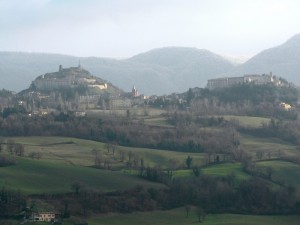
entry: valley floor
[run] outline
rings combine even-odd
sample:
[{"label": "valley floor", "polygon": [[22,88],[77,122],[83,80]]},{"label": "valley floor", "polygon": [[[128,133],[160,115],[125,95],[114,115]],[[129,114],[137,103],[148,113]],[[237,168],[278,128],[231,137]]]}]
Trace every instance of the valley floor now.
[{"label": "valley floor", "polygon": [[[249,215],[227,214],[210,214],[206,216],[205,220],[199,223],[197,215],[191,211],[187,218],[185,208],[178,208],[173,210],[165,211],[142,212],[127,214],[120,214],[94,215],[91,219],[85,220],[81,219],[67,220],[62,224],[67,225],[72,225],[75,223],[87,223],[90,225],[158,225],[189,225],[193,224],[214,225],[286,225],[299,225],[300,215],[288,215],[284,216],[270,215]],[[38,225],[38,223],[27,223],[27,225]],[[39,224],[45,224],[44,222]]]}]

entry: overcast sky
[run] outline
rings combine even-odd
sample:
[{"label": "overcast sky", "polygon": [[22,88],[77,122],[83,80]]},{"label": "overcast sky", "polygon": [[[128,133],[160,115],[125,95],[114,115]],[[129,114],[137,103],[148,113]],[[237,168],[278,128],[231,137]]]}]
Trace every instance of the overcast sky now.
[{"label": "overcast sky", "polygon": [[156,48],[168,46],[176,46],[195,47],[201,49],[206,49],[222,55],[238,56],[242,55],[251,56],[265,49],[281,44],[294,35],[300,32],[300,0],[294,0],[0,0],[0,51],[14,51],[58,53],[79,56],[117,57],[122,58],[127,57]]}]

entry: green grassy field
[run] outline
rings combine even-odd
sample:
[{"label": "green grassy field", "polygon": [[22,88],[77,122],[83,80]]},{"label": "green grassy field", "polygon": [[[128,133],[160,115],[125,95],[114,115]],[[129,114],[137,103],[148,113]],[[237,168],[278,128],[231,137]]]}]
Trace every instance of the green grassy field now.
[{"label": "green grassy field", "polygon": [[[0,168],[0,187],[8,187],[18,189],[27,194],[52,193],[60,193],[71,192],[71,186],[74,181],[80,181],[86,188],[104,192],[126,189],[139,185],[150,187],[162,187],[161,184],[149,182],[132,175],[119,171],[102,170],[92,168],[94,157],[91,153],[92,149],[97,149],[102,153],[104,158],[108,158],[114,161],[116,168],[121,165],[118,154],[119,151],[130,152],[139,157],[145,159],[145,166],[160,166],[165,169],[170,159],[176,160],[179,167],[184,167],[186,158],[189,154],[193,159],[193,165],[199,165],[204,163],[204,155],[200,153],[186,153],[140,148],[131,148],[118,146],[115,155],[108,153],[105,144],[98,142],[73,138],[55,137],[18,137],[13,139],[18,143],[24,144],[25,148],[25,155],[31,152],[42,152],[42,158],[38,160],[34,159],[17,157],[17,165],[13,166]],[[115,225],[119,224],[126,225],[140,225],[144,224],[159,225],[177,225],[198,224],[197,216],[192,211],[187,219],[184,208],[167,211],[139,212],[127,214],[90,215],[88,221],[89,225]],[[224,214],[218,214],[214,215],[207,215],[206,220],[200,224],[215,225],[278,225],[285,224],[294,225],[299,224],[300,216],[259,216]],[[271,152],[271,156],[275,158],[278,154],[279,150],[286,155],[299,155],[298,151],[296,147],[283,142],[277,139],[266,139],[254,137],[246,135],[241,135],[241,148],[254,154],[259,150],[266,152]],[[274,169],[273,180],[282,180],[295,186],[300,188],[300,165],[287,162],[273,160],[258,162],[257,166],[270,166]],[[225,176],[229,174],[234,173],[238,180],[246,179],[250,177],[243,172],[239,163],[227,163],[214,165],[201,169],[204,174],[215,176]],[[191,176],[191,170],[182,169],[174,172],[174,176]],[[74,220],[66,224],[74,224]]]},{"label": "green grassy field", "polygon": [[146,119],[144,120],[145,124],[155,126],[167,127],[171,127],[171,128],[175,126],[171,124],[167,121],[167,119],[163,117],[155,117],[153,118]]},{"label": "green grassy field", "polygon": [[[270,122],[270,118],[258,117],[242,116],[226,115],[224,116],[223,116],[225,120],[229,121],[232,120],[238,121],[238,122],[240,126],[249,127],[261,127],[263,123],[264,124],[268,124]],[[152,113],[153,114],[151,118],[145,118],[145,123],[151,125],[169,127],[175,127],[169,123],[168,122],[166,118],[161,116],[154,116],[156,115]],[[160,114],[155,114],[157,115],[159,115]]]},{"label": "green grassy field", "polygon": [[[247,215],[225,214],[211,214],[207,215],[205,221],[199,224],[197,215],[191,210],[187,219],[186,212],[184,208],[177,208],[177,209],[166,211],[140,212],[129,214],[112,214],[97,216],[93,218],[87,220],[89,225],[156,225],[189,225],[193,224],[214,225],[288,225],[299,225],[300,217],[299,215],[283,216],[261,216]],[[73,221],[65,224],[72,225]],[[85,220],[77,220],[83,222]]]},{"label": "green grassy field", "polygon": [[[150,108],[131,108],[129,111],[132,117],[141,118],[156,117],[166,112],[166,111],[162,109]],[[97,109],[95,110],[88,110],[87,113],[88,116],[110,115],[124,116],[126,116],[127,112],[127,110],[125,109],[119,109],[107,110]]]},{"label": "green grassy field", "polygon": [[[234,174],[238,180],[241,180],[250,178],[250,175],[247,174],[242,171],[241,164],[239,163],[221,163],[223,164],[218,164],[209,166],[202,169],[201,170],[202,173],[207,175],[218,176],[222,177],[225,176],[232,174]],[[183,170],[178,170],[173,172],[174,177],[182,177],[193,176],[193,172],[191,170],[185,169]]]},{"label": "green grassy field", "polygon": [[[191,210],[188,217],[186,216],[186,212],[184,208],[178,208],[173,210],[163,211],[143,212],[139,212],[127,214],[116,214],[114,213],[102,215],[94,215],[88,219],[76,218],[64,220],[64,225],[72,225],[75,223],[87,223],[90,225],[190,225],[194,224],[213,225],[299,225],[300,215],[277,216],[255,215],[222,214],[208,214],[205,219],[205,220],[199,223],[198,218],[195,212]],[[36,222],[32,223],[25,223],[28,225],[36,225],[49,224],[51,223],[41,222],[39,223]],[[9,221],[13,223],[15,221]]]},{"label": "green grassy field", "polygon": [[92,153],[92,149],[98,149],[106,152],[104,144],[98,142],[85,140],[81,139],[60,137],[19,137],[15,138],[11,138],[16,141],[15,142],[23,144],[25,147],[25,154],[32,152],[40,152],[42,155],[42,159],[55,162],[60,161],[69,164],[74,165],[91,166],[93,165],[94,157]]},{"label": "green grassy field", "polygon": [[25,144],[25,154],[32,152],[42,152],[42,159],[55,162],[60,161],[72,165],[92,166],[94,163],[94,155],[91,153],[92,149],[96,149],[100,151],[103,158],[109,158],[112,162],[112,167],[116,166],[120,168],[120,159],[119,152],[125,152],[126,157],[125,162],[128,158],[128,153],[131,152],[136,157],[140,159],[143,158],[145,166],[159,166],[163,168],[167,166],[170,159],[177,161],[179,167],[185,167],[185,159],[190,155],[193,159],[194,165],[201,164],[203,163],[203,153],[188,153],[142,148],[138,148],[118,146],[113,156],[112,152],[108,153],[104,143],[73,138],[57,137],[17,137],[12,139],[19,143]]},{"label": "green grassy field", "polygon": [[284,183],[293,185],[299,189],[300,189],[300,165],[294,163],[276,160],[272,161],[265,161],[257,163],[257,166],[268,167],[272,167],[274,171],[272,175],[272,179],[276,181],[283,181]]},{"label": "green grassy field", "polygon": [[[79,180],[89,188],[104,191],[116,190],[118,188],[125,189],[145,182],[129,174],[125,174],[120,171],[116,171],[102,170],[91,168],[94,163],[94,155],[91,153],[92,149],[98,149],[101,153],[104,159],[110,159],[112,163],[112,168],[119,169],[125,166],[125,162],[120,163],[119,152],[123,151],[127,154],[130,152],[136,157],[144,159],[144,166],[159,166],[164,169],[168,166],[170,159],[175,160],[179,168],[185,168],[185,160],[189,154],[193,159],[193,165],[202,165],[204,160],[204,155],[200,153],[187,153],[141,148],[131,148],[118,146],[114,155],[108,152],[103,143],[92,141],[73,138],[57,137],[19,137],[13,139],[18,143],[24,144],[25,148],[25,155],[31,152],[42,152],[42,157],[40,160],[27,158],[19,158],[16,166],[0,168],[0,186],[7,186],[16,187],[22,190],[26,193],[49,193],[69,192],[72,182]],[[257,138],[245,135],[241,137],[241,147],[254,155],[256,151],[260,150],[266,152],[271,152],[272,157],[276,157],[279,150],[288,155],[294,155],[299,154],[295,146],[289,145],[278,140]],[[238,179],[244,179],[248,177],[241,169],[240,164],[227,163],[225,164],[219,164],[205,168],[201,171],[205,174],[217,176],[223,176],[234,173]],[[294,176],[299,177],[298,173],[292,171],[296,168],[291,167],[289,163],[285,163],[280,167],[275,165],[275,175],[279,177],[275,179],[287,178],[286,182],[295,183]],[[191,176],[190,170],[181,170],[173,172],[175,176]],[[286,173],[292,174],[289,176],[285,176]],[[296,183],[297,187],[300,184]],[[115,179],[108,179],[113,177]]]},{"label": "green grassy field", "polygon": [[125,166],[125,162],[121,163],[118,155],[118,151],[130,152],[137,157],[144,159],[145,166],[160,166],[163,168],[167,166],[170,159],[175,160],[179,166],[184,167],[186,156],[190,155],[195,163],[201,164],[203,159],[203,154],[191,154],[151,149],[137,148],[129,148],[118,146],[115,154],[108,153],[103,143],[73,138],[55,137],[20,137],[12,139],[18,143],[22,143],[25,147],[25,156],[32,152],[42,152],[42,158],[38,160],[25,157],[17,157],[17,165],[0,168],[0,187],[14,187],[28,194],[70,192],[72,183],[78,181],[85,185],[89,189],[95,189],[104,192],[130,188],[136,185],[143,185],[148,186],[161,187],[161,184],[151,183],[130,174],[119,171],[115,171],[96,169],[91,167],[94,163],[94,155],[91,153],[92,149],[97,149],[103,154],[103,158],[110,159],[112,163],[112,169],[120,169],[120,166]]},{"label": "green grassy field", "polygon": [[238,121],[241,126],[250,127],[261,127],[263,123],[267,123],[266,124],[270,122],[270,118],[258,117],[242,116],[226,115],[225,114],[224,119],[229,120],[234,120]]},{"label": "green grassy field", "polygon": [[250,178],[250,175],[247,174],[242,171],[242,168],[240,163],[225,163],[223,164],[218,164],[204,168],[203,171],[204,174],[216,176],[226,176],[232,174],[234,174],[238,180],[241,180]]},{"label": "green grassy field", "polygon": [[60,193],[71,192],[71,186],[73,182],[77,181],[83,184],[85,188],[103,192],[128,189],[137,185],[141,185],[150,187],[163,187],[159,184],[146,181],[135,176],[128,175],[118,171],[103,170],[80,166],[66,164],[59,162],[50,162],[46,160],[35,160],[19,158],[17,160],[17,165],[13,166],[5,167],[0,168],[0,187],[6,187],[18,189],[27,194],[50,193]]},{"label": "green grassy field", "polygon": [[281,140],[274,138],[263,138],[255,137],[248,135],[241,135],[240,137],[240,141],[241,143],[240,148],[245,150],[250,153],[252,153],[254,156],[257,151],[261,151],[265,154],[264,159],[268,158],[268,153],[270,153],[271,158],[278,158],[279,155],[283,154],[289,156],[291,156],[300,155],[300,152],[295,145],[292,145]]}]

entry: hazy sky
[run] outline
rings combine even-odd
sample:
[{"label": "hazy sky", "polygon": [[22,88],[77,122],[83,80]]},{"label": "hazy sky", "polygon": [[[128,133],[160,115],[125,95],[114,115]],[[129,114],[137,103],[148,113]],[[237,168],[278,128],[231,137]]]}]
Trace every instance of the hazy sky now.
[{"label": "hazy sky", "polygon": [[207,49],[216,53],[235,56],[240,55],[252,56],[264,49],[281,44],[294,35],[300,32],[300,0],[294,0],[0,0],[0,51],[15,51],[59,53],[80,56],[127,57],[156,48],[167,46],[176,46],[195,47],[201,49]]}]

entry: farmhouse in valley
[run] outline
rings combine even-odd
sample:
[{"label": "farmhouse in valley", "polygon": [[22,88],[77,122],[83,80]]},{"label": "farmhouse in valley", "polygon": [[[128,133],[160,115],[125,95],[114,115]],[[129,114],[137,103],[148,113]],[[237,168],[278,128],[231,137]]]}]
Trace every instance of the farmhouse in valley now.
[{"label": "farmhouse in valley", "polygon": [[56,216],[55,212],[48,211],[50,212],[43,212],[33,213],[32,217],[33,221],[39,221],[48,222],[55,221],[53,220],[57,217]]}]

